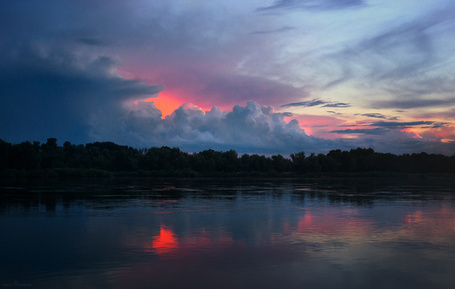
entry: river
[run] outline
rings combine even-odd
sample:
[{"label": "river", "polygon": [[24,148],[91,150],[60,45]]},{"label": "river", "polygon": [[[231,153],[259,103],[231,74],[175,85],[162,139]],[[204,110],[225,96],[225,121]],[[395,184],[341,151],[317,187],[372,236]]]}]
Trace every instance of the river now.
[{"label": "river", "polygon": [[111,180],[4,182],[0,183],[0,284],[5,287],[54,288],[338,288],[454,288],[455,278],[455,188],[451,182],[416,180],[396,180],[372,178],[346,178],[315,180],[222,180],[218,179],[170,180],[126,179]]}]

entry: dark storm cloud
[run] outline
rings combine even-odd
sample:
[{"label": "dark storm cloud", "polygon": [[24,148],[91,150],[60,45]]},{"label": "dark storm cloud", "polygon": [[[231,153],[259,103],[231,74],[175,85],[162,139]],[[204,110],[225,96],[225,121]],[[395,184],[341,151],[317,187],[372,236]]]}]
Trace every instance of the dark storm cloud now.
[{"label": "dark storm cloud", "polygon": [[146,98],[163,90],[161,86],[146,85],[136,80],[129,80],[119,77],[110,71],[113,67],[115,61],[108,57],[99,57],[89,60],[78,61],[76,56],[59,50],[38,51],[32,47],[16,51],[14,57],[1,61],[0,76],[0,136],[10,141],[20,141],[28,139],[42,140],[46,137],[56,136],[80,142],[88,141],[87,131],[93,121],[97,121],[121,114],[121,102],[128,100]]},{"label": "dark storm cloud", "polygon": [[108,42],[100,39],[94,38],[89,38],[84,37],[76,39],[76,43],[77,42],[87,45],[96,46],[107,46],[108,44]]},{"label": "dark storm cloud", "polygon": [[362,6],[367,4],[362,0],[277,0],[270,6],[262,7],[257,9],[258,11],[262,11],[282,9],[299,9],[322,10],[334,10],[343,9]]}]

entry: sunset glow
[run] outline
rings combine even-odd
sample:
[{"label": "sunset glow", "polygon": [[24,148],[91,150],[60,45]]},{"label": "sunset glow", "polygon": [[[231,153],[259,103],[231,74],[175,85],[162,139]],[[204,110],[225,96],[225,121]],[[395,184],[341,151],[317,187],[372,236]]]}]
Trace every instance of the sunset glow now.
[{"label": "sunset glow", "polygon": [[417,138],[421,139],[424,138],[417,133],[413,131],[409,128],[406,128],[401,130],[403,132],[405,132],[413,136],[413,138]]},{"label": "sunset glow", "polygon": [[149,98],[145,100],[148,102],[153,102],[153,104],[162,112],[162,116],[163,120],[166,116],[173,114],[171,113],[173,112],[183,104],[181,99],[179,99],[177,94],[171,92],[165,89],[165,90],[159,93],[157,97]]},{"label": "sunset glow", "polygon": [[[63,0],[44,7],[37,1],[2,1],[0,5],[0,27],[4,27],[0,36],[0,104],[0,138],[8,142],[43,141],[50,137],[79,144],[100,141],[110,141],[137,148],[160,146],[178,147],[193,152],[208,149],[235,150],[240,153],[290,154],[295,152],[324,153],[334,149],[348,150],[359,147],[397,154],[423,152],[450,155],[455,154],[455,84],[453,54],[455,43],[455,2],[446,0],[416,2],[384,0],[377,3],[366,0],[339,1],[331,0],[303,1],[274,0],[268,1],[179,1],[171,0],[141,1],[118,1],[92,10],[87,3],[71,4]],[[177,109],[179,117],[171,117]]]}]

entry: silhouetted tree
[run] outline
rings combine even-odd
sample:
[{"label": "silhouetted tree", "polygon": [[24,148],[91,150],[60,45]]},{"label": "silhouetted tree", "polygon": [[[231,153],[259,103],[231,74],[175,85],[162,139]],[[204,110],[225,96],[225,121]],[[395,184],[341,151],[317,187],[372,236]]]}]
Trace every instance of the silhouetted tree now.
[{"label": "silhouetted tree", "polygon": [[376,153],[373,149],[358,148],[348,151],[332,150],[326,155],[322,154],[306,156],[304,152],[300,152],[290,155],[290,159],[278,154],[268,157],[255,154],[243,154],[240,158],[236,151],[232,150],[223,152],[210,149],[191,154],[182,151],[178,148],[163,147],[159,148],[138,149],[109,142],[98,142],[75,146],[66,140],[62,147],[58,146],[56,138],[49,138],[46,143],[32,142],[27,141],[19,144],[11,144],[0,139],[0,170],[12,169],[29,171],[39,169],[69,168],[94,169],[109,171],[160,171],[164,172],[187,171],[211,173],[256,172],[264,173],[275,172],[282,173],[286,172],[305,173],[334,172],[368,172],[373,171],[415,173],[455,173],[455,154],[451,156],[424,153],[396,155],[389,153]]},{"label": "silhouetted tree", "polygon": [[304,152],[299,152],[295,154],[291,154],[290,156],[292,160],[295,172],[300,173],[306,172],[305,171],[305,159],[306,157]]}]

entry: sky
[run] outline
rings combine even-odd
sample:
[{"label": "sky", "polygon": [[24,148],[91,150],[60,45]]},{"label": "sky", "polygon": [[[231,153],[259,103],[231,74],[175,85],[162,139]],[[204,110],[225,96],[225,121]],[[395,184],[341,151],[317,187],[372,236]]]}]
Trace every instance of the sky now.
[{"label": "sky", "polygon": [[138,148],[157,146],[178,147],[187,152],[196,152],[207,149],[224,150],[234,149],[240,153],[287,154],[303,151],[307,153],[326,153],[333,149],[372,148],[376,151],[399,154],[424,152],[455,155],[455,14],[455,2],[451,0],[376,0],[273,0],[267,1],[171,0],[51,1],[17,0],[0,2],[0,139],[14,143],[26,141],[44,141],[51,137],[77,144],[99,141],[110,141]]}]

